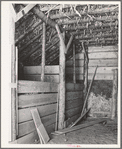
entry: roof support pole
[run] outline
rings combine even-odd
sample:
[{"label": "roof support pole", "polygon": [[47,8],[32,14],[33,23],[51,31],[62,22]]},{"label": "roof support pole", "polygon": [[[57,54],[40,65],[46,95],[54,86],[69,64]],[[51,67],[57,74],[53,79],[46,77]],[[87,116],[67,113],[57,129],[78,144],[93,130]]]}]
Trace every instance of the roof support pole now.
[{"label": "roof support pole", "polygon": [[44,81],[44,75],[45,71],[44,73],[45,69],[45,49],[46,35],[46,25],[44,21],[43,24],[43,32],[42,45],[42,56],[41,69],[41,81]]},{"label": "roof support pole", "polygon": [[[83,41],[82,44],[82,45],[84,53],[84,101],[85,99],[87,94],[88,88],[88,53],[85,48],[84,45]],[[85,109],[87,110],[87,103]]]},{"label": "roof support pole", "polygon": [[113,71],[113,86],[112,99],[111,113],[111,119],[115,119],[115,118],[117,115],[117,100],[118,86],[118,71],[119,70],[115,69]]},{"label": "roof support pole", "polygon": [[76,83],[76,74],[75,61],[75,44],[73,42],[73,83]]},{"label": "roof support pole", "polygon": [[59,64],[59,73],[60,77],[59,92],[59,118],[58,129],[62,129],[64,128],[65,114],[65,46],[62,35],[58,26],[57,24],[56,26],[56,30],[57,30],[60,41],[60,49]]}]

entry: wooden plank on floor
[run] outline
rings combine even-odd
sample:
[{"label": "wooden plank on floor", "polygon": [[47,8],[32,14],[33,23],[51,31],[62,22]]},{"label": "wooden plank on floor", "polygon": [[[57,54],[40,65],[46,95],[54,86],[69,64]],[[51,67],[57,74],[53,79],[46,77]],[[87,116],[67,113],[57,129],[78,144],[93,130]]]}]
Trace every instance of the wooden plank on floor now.
[{"label": "wooden plank on floor", "polygon": [[[98,60],[89,60],[89,65],[87,66],[92,67],[96,67],[94,66],[103,67],[117,67],[118,65],[118,59],[100,59]],[[76,60],[76,67],[79,66],[83,66],[84,65],[84,61],[82,60]],[[73,62],[74,61],[70,60],[66,62],[66,66],[71,67],[72,66],[73,68]]]},{"label": "wooden plank on floor", "polygon": [[37,108],[33,108],[35,109],[31,109],[32,116],[37,130],[37,132],[39,136],[40,137],[42,137],[39,139],[42,139],[45,145],[50,139],[43,124],[41,121],[41,119],[37,110]]},{"label": "wooden plank on floor", "polygon": [[66,102],[68,100],[72,100],[80,98],[82,99],[83,95],[83,91],[78,91],[74,92],[72,91],[70,92],[66,92]]},{"label": "wooden plank on floor", "polygon": [[70,109],[79,107],[79,105],[83,104],[83,99],[79,98],[79,99],[72,100],[68,100],[65,105],[66,106],[65,109],[68,110]]},{"label": "wooden plank on floor", "polygon": [[58,83],[52,83],[46,82],[32,81],[18,81],[18,93],[31,93],[46,92],[58,92]]},{"label": "wooden plank on floor", "polygon": [[[20,123],[18,127],[19,127],[18,137],[21,137],[30,133],[36,130],[35,125],[33,120],[31,120],[26,122]],[[53,115],[46,116],[41,118],[42,122],[44,125],[46,127],[56,122],[56,114],[51,114]]]},{"label": "wooden plank on floor", "polygon": [[39,106],[52,103],[56,103],[57,101],[57,93],[53,93],[51,94],[33,94],[29,95],[31,94],[19,95],[18,98],[18,104],[19,108],[23,108],[35,106]]},{"label": "wooden plank on floor", "polygon": [[[50,105],[41,106],[37,106],[37,108],[39,112],[39,114],[41,118],[48,115],[52,114],[56,112],[56,108],[57,104],[48,104]],[[32,108],[27,108],[23,109],[19,109],[18,112],[18,119],[19,123],[30,120],[32,120],[32,116],[30,110]]]},{"label": "wooden plank on floor", "polygon": [[[47,82],[54,82],[58,83],[59,81],[59,75],[45,75],[44,77],[44,81]],[[26,80],[37,81],[41,81],[40,75],[24,75],[24,79]]]},{"label": "wooden plank on floor", "polygon": [[[24,74],[29,75],[40,75],[41,73],[41,66],[24,66]],[[59,65],[54,65],[52,66],[45,66],[45,75],[52,74],[56,74],[54,75],[59,74]]]},{"label": "wooden plank on floor", "polygon": [[83,89],[83,84],[78,84],[74,83],[76,84],[72,83],[66,83],[66,90],[67,92],[72,91],[82,91]]},{"label": "wooden plank on floor", "polygon": [[68,133],[76,130],[85,128],[91,126],[95,125],[96,124],[101,123],[107,120],[108,119],[98,119],[100,120],[95,120],[95,121],[84,124],[82,124],[75,126],[71,128],[66,128],[62,130],[58,131],[55,131],[56,133],[61,134]]}]

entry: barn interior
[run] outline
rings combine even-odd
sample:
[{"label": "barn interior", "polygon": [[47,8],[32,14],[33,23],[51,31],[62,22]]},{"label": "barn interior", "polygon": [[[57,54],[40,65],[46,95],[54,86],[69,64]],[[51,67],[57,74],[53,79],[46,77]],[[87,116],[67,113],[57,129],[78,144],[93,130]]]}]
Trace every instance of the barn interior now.
[{"label": "barn interior", "polygon": [[117,130],[118,110],[117,106],[118,100],[118,38],[118,32],[119,24],[118,20],[119,12],[119,4],[50,4],[23,4],[13,3],[11,7],[16,15],[16,20],[11,22],[14,29],[13,38],[13,43],[14,47],[12,53],[12,82],[13,84],[17,82],[17,87],[12,87],[12,142],[18,144],[117,144]]}]

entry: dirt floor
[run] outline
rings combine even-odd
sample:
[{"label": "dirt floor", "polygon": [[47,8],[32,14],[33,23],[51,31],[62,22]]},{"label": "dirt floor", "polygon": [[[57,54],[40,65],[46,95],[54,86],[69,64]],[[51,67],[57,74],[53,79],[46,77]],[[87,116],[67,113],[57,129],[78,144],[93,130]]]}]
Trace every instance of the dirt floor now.
[{"label": "dirt floor", "polygon": [[[53,134],[53,138],[47,143],[50,144],[117,144],[117,120],[113,120],[107,119],[107,123],[105,125],[101,124],[96,124],[92,126],[85,128],[81,129],[68,133],[66,135],[62,134],[64,135],[54,136]],[[81,123],[87,123],[92,121],[96,119],[90,118],[89,118],[83,122]]]}]

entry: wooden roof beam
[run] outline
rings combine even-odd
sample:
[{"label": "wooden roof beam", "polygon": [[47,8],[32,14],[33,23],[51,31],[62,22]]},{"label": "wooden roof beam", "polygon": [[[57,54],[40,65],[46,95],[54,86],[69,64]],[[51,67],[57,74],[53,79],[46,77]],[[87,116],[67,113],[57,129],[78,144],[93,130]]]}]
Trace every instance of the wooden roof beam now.
[{"label": "wooden roof beam", "polygon": [[30,4],[28,5],[19,12],[16,17],[16,23],[18,21],[26,14],[33,8],[37,5],[35,4]]},{"label": "wooden roof beam", "polygon": [[[78,12],[82,15],[80,16],[87,16],[87,14],[91,15],[102,14],[112,12],[118,12],[118,8],[117,10],[116,7],[112,7],[112,8],[107,9],[109,8],[103,8],[100,12],[100,9],[94,10],[96,11],[84,12]],[[51,20],[52,19],[56,19],[61,18],[59,19],[63,18],[66,18],[67,15],[69,17],[78,16],[78,14],[74,12],[67,12],[69,13],[65,13],[50,15]]]}]

